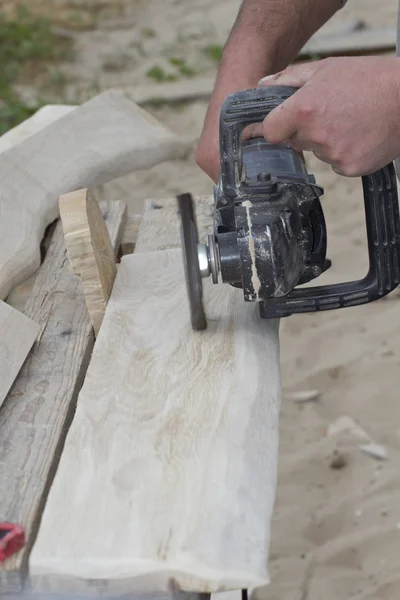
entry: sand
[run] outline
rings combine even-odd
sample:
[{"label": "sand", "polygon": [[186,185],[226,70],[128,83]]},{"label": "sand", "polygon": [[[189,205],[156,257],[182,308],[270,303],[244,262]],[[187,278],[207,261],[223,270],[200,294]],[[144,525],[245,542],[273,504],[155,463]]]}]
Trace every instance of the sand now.
[{"label": "sand", "polygon": [[[255,592],[256,600],[399,600],[400,596],[400,366],[400,293],[396,292],[373,305],[314,315],[293,316],[281,322],[281,355],[284,395],[280,426],[281,433],[278,484],[270,558],[271,586]],[[145,72],[156,63],[169,70],[168,56],[183,56],[199,76],[215,76],[215,66],[203,51],[208,44],[223,44],[240,3],[236,0],[132,0],[122,22],[103,22],[97,29],[78,33],[79,65],[64,67],[74,79],[69,88],[69,102],[86,90],[89,79],[100,89],[114,85],[144,86],[150,84]],[[329,254],[335,267],[319,281],[347,280],[364,275],[367,267],[361,181],[338,177],[325,165],[310,157],[309,167],[325,190],[323,203],[328,224]],[[137,212],[146,198],[161,198],[185,191],[202,194],[212,193],[212,184],[195,164],[191,151],[186,160],[160,165],[155,168],[109,184],[106,189],[108,195],[129,201],[131,212]],[[373,26],[396,26],[397,0],[349,0],[348,5],[327,27],[332,28],[349,19],[361,19]],[[152,109],[157,118],[191,142],[193,149],[199,135],[207,105],[203,100],[183,106]],[[383,446],[387,454],[387,459],[377,459],[361,450],[360,446],[373,443]],[[318,397],[308,402],[295,401],[293,392],[318,390]]]}]

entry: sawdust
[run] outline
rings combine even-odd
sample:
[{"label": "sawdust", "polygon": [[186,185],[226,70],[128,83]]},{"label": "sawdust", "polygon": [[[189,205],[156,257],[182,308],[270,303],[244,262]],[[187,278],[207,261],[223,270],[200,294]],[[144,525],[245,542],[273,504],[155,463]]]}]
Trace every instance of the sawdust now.
[{"label": "sawdust", "polygon": [[255,244],[252,229],[252,225],[250,213],[250,208],[252,207],[252,203],[250,201],[246,201],[241,204],[246,208],[246,214],[249,231],[249,250],[252,266],[252,277],[251,279],[254,293],[257,301],[259,300],[259,294],[261,286],[261,282],[258,275],[257,270],[256,263]]}]

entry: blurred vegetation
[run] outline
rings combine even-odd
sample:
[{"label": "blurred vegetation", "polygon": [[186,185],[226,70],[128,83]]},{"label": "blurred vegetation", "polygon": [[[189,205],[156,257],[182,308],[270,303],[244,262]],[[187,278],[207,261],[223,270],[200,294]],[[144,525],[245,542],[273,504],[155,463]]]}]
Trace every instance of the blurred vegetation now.
[{"label": "blurred vegetation", "polygon": [[204,49],[205,54],[215,61],[220,62],[222,57],[223,49],[224,48],[220,45],[210,45],[205,48]]},{"label": "blurred vegetation", "polygon": [[147,70],[146,75],[150,78],[157,82],[161,83],[166,82],[170,82],[178,80],[180,76],[188,78],[194,77],[197,73],[196,70],[189,66],[184,59],[177,57],[169,57],[168,60],[169,63],[174,70],[174,72],[168,72],[163,68],[158,65],[154,65],[154,66]]},{"label": "blurred vegetation", "polygon": [[44,72],[49,74],[47,85],[55,84],[60,85],[60,75],[56,77],[57,81],[51,82],[54,75],[54,63],[61,60],[69,60],[71,56],[71,46],[69,41],[59,38],[53,31],[51,22],[45,17],[33,15],[26,6],[19,6],[14,16],[9,17],[0,11],[0,135],[17,125],[35,112],[41,106],[46,103],[44,99],[35,106],[29,106],[23,102],[15,90],[15,85],[23,80],[32,82]]}]

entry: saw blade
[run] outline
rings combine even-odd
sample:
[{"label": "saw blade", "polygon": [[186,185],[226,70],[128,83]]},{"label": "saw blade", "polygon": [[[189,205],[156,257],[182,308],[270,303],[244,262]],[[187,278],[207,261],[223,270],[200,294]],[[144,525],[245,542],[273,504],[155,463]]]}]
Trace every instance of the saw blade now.
[{"label": "saw blade", "polygon": [[198,236],[194,210],[193,197],[188,193],[177,196],[178,205],[181,218],[181,237],[186,283],[187,294],[189,302],[192,328],[197,331],[207,329],[207,324],[206,317],[203,305],[203,293],[202,280],[199,263],[197,246],[198,244]]}]

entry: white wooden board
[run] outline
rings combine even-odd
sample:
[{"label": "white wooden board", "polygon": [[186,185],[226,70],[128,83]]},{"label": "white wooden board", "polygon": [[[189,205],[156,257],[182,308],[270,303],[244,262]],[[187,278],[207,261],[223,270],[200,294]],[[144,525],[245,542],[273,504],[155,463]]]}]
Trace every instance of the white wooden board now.
[{"label": "white wooden board", "polygon": [[165,592],[177,587],[185,591],[210,592],[264,586],[268,581],[267,567],[271,517],[275,493],[280,393],[278,321],[261,321],[256,306],[243,303],[241,292],[228,286],[206,286],[206,307],[210,326],[206,332],[194,333],[190,327],[180,249],[124,256],[120,267],[57,472],[30,559],[30,581],[36,590],[109,597],[128,593]]}]

